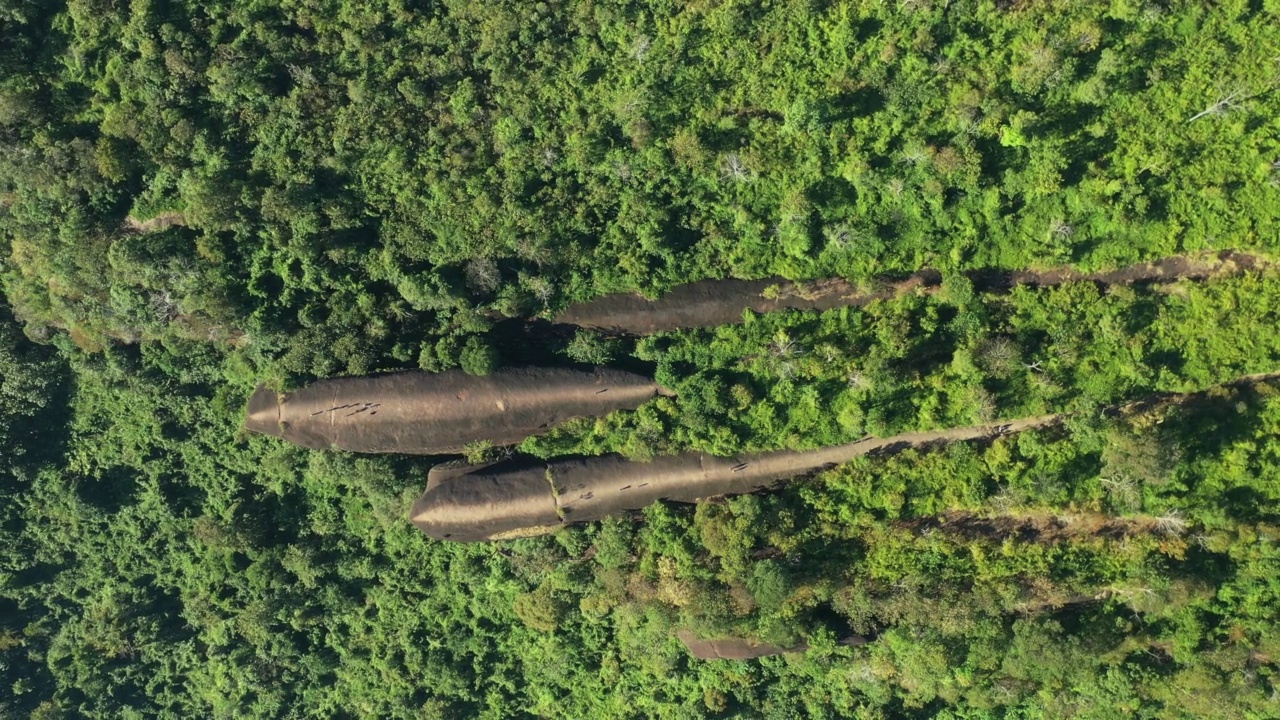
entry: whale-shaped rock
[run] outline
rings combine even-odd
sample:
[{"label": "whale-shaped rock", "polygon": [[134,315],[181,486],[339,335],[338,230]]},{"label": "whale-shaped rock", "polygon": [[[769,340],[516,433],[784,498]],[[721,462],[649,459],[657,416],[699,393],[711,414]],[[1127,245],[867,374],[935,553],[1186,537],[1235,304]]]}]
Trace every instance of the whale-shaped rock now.
[{"label": "whale-shaped rock", "polygon": [[275,436],[311,449],[337,448],[365,453],[447,454],[460,452],[470,443],[481,441],[507,445],[541,433],[571,418],[601,416],[617,410],[634,409],[656,395],[669,393],[652,380],[636,374],[610,369],[527,368],[502,370],[486,376],[472,376],[456,370],[439,373],[407,372],[374,376],[326,379],[283,395],[260,385],[249,401],[244,425],[249,430]]},{"label": "whale-shaped rock", "polygon": [[660,500],[691,503],[708,498],[749,493],[773,487],[783,481],[840,464],[862,455],[885,452],[937,442],[961,441],[995,437],[1057,422],[1058,415],[1047,415],[976,426],[909,433],[883,438],[869,437],[847,444],[806,451],[785,450],[720,457],[694,452],[658,457],[646,462],[632,461],[617,455],[552,459],[548,461],[511,461],[473,468],[445,467],[431,473],[426,491],[413,503],[410,520],[427,535],[442,540],[473,542],[507,539],[551,532],[567,524],[600,520],[608,516],[640,509]]}]

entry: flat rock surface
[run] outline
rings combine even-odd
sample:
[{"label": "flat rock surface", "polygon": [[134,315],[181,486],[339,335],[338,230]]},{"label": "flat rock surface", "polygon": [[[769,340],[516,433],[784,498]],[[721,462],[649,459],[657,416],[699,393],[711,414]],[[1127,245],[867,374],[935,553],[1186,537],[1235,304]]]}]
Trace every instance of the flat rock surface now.
[{"label": "flat rock surface", "polygon": [[700,639],[691,630],[683,629],[677,632],[677,636],[695,658],[706,660],[748,660],[791,652],[803,652],[804,646],[786,648],[761,642],[750,638],[730,638]]}]

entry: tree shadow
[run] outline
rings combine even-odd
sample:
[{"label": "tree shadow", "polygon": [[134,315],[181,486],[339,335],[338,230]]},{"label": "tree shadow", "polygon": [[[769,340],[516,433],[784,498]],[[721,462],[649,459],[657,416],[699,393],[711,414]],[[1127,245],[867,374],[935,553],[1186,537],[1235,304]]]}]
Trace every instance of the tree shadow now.
[{"label": "tree shadow", "polygon": [[[1180,450],[1185,464],[1201,460],[1210,461],[1221,458],[1231,448],[1249,445],[1263,435],[1265,410],[1269,400],[1273,403],[1275,395],[1264,391],[1254,384],[1238,384],[1228,388],[1215,388],[1192,397],[1180,406],[1175,417],[1162,424],[1170,439]],[[1280,512],[1256,487],[1239,486],[1222,490],[1220,504],[1229,516],[1243,522],[1272,522],[1280,517]]]},{"label": "tree shadow", "polygon": [[879,89],[871,86],[864,86],[856,90],[840,93],[825,103],[820,110],[822,116],[826,122],[842,122],[872,115],[884,109],[887,103],[887,99]]},{"label": "tree shadow", "polygon": [[78,498],[90,506],[109,514],[113,514],[133,503],[138,493],[137,470],[120,466],[103,470],[96,476],[82,476],[75,484],[75,491]]}]

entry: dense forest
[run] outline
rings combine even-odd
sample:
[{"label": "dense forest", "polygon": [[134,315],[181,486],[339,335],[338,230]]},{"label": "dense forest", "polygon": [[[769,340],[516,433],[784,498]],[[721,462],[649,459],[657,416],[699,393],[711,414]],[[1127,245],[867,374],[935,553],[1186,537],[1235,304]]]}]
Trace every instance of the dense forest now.
[{"label": "dense forest", "polygon": [[[1017,0],[545,0],[540,2],[0,0],[0,717],[813,718],[1266,718],[1280,716],[1280,149],[1280,3]],[[765,492],[684,505],[667,502],[541,537],[477,544],[439,542],[417,532],[406,516],[437,458],[308,450],[243,430],[244,406],[259,383],[284,391],[324,378],[413,369],[481,374],[528,365],[637,372],[671,391],[632,410],[574,420],[509,448],[474,442],[465,458],[758,453],[1060,413],[1062,422],[1006,436],[878,453]],[[567,307],[613,293],[661,294],[702,279],[842,280],[873,293],[927,268],[941,281],[852,307],[743,314],[738,323],[636,336],[551,323]],[[1172,258],[1221,263],[1215,273],[1114,282],[1008,283],[1011,272],[1064,268],[1086,273]],[[676,636],[753,638],[792,651],[752,661],[696,660]]]}]

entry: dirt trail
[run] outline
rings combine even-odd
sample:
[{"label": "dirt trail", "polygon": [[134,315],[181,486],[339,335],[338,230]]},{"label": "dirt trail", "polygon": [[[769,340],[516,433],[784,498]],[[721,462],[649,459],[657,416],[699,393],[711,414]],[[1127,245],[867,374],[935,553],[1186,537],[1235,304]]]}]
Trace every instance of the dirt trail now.
[{"label": "dirt trail", "polygon": [[[798,283],[776,278],[761,280],[704,280],[680,286],[654,301],[634,293],[607,295],[592,301],[571,305],[551,318],[553,323],[638,335],[674,330],[739,323],[747,309],[760,313],[782,309],[827,310],[842,307],[855,307],[917,291],[934,292],[940,289],[942,277],[938,271],[923,270],[901,281],[881,284],[874,288],[859,288],[844,279],[834,278]],[[1021,284],[1042,287],[1081,281],[1109,285],[1175,281],[1181,279],[1202,279],[1274,266],[1274,262],[1260,256],[1227,250],[1217,253],[1177,256],[1106,271],[1085,273],[1069,268],[1032,269],[1016,271],[977,270],[966,273],[980,291],[1003,292]]]},{"label": "dirt trail", "polygon": [[916,518],[898,523],[899,528],[920,532],[939,532],[969,540],[996,540],[1013,539],[1018,541],[1051,544],[1075,538],[1089,537],[1119,540],[1138,535],[1150,535],[1162,527],[1160,519],[1150,516],[1121,517],[1095,513],[1065,513],[1046,510],[1037,512],[1004,513],[987,515],[968,511],[948,512],[939,517]]},{"label": "dirt trail", "polygon": [[131,216],[127,217],[124,223],[124,227],[129,230],[141,233],[161,231],[176,226],[186,226],[185,216],[180,212],[164,212],[145,220],[140,220]]},{"label": "dirt trail", "polygon": [[1274,262],[1261,256],[1229,250],[1214,253],[1173,256],[1153,262],[1141,263],[1107,271],[1084,273],[1068,268],[1053,268],[1042,270],[1026,270],[1014,272],[1009,275],[1010,285],[1051,286],[1068,282],[1089,281],[1105,285],[1129,284],[1143,282],[1171,282],[1182,279],[1205,279],[1213,276],[1235,274],[1274,266]]}]

